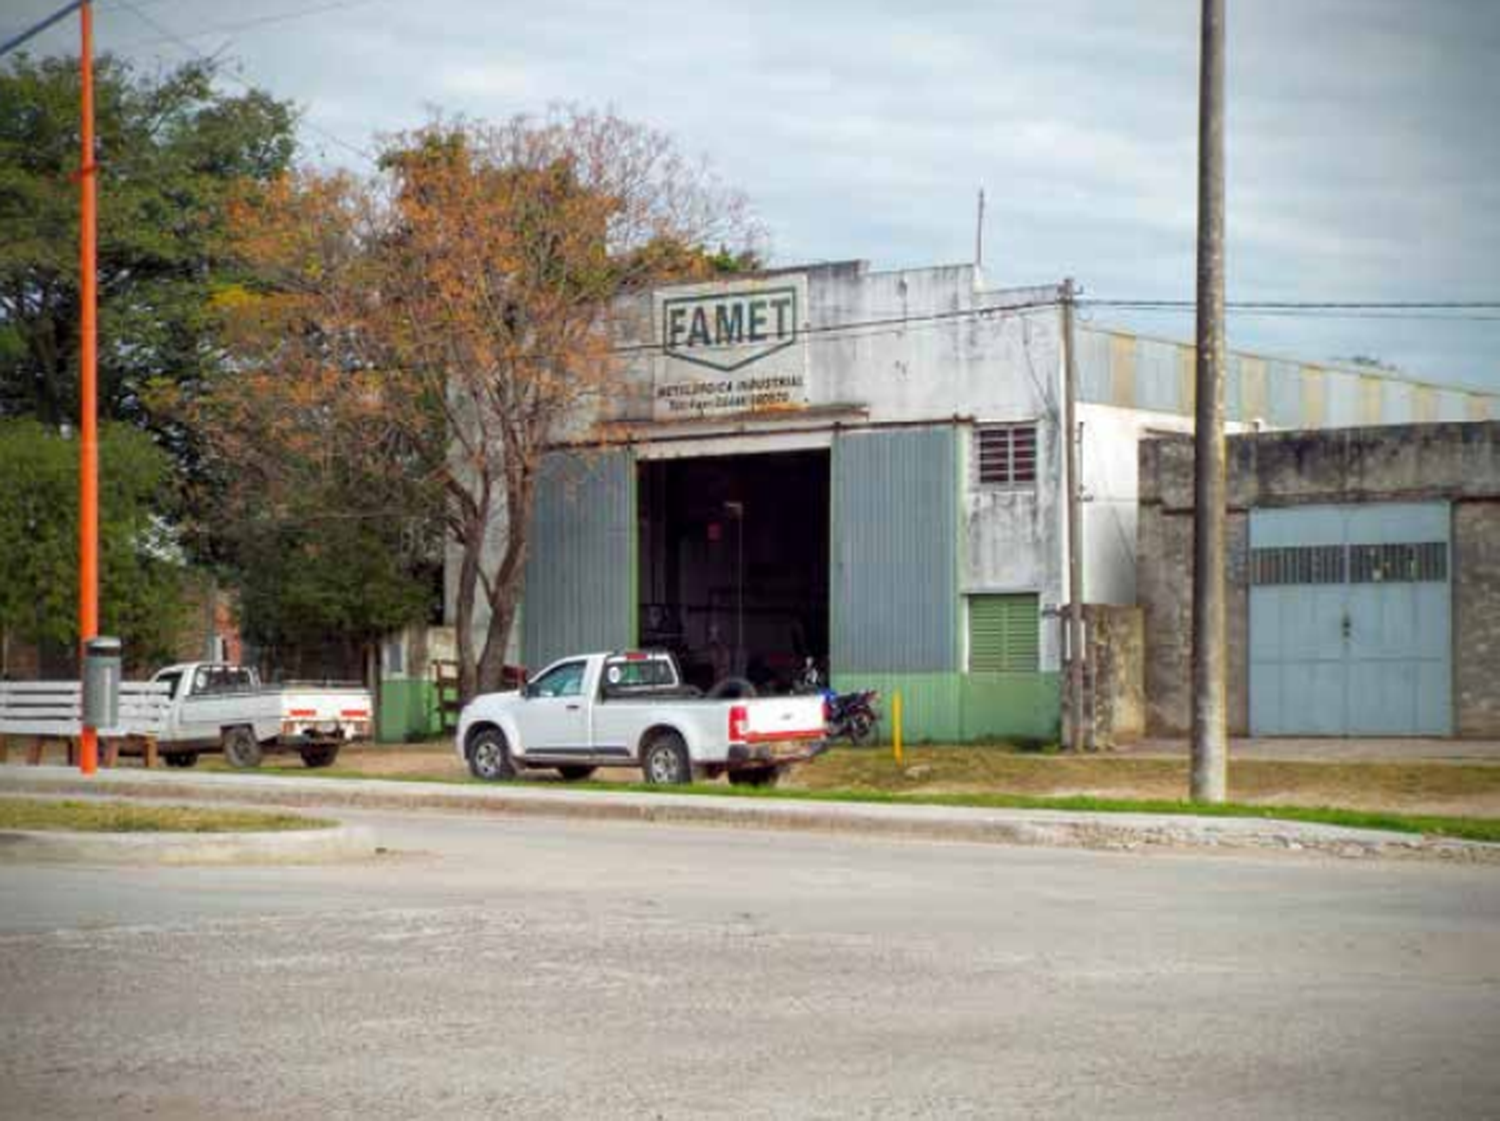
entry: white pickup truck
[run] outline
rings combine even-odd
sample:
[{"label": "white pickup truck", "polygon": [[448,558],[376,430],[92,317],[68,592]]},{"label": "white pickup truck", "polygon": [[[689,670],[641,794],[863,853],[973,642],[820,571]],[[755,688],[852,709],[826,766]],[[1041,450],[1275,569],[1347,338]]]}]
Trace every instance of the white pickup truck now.
[{"label": "white pickup truck", "polygon": [[512,778],[522,769],[554,768],[567,780],[585,779],[601,766],[639,767],[650,784],[676,784],[725,774],[736,785],[773,785],[790,764],[812,758],[826,746],[825,715],[821,696],[710,699],[683,683],[675,660],[666,652],[595,653],[557,660],[528,682],[523,691],[481,695],[461,712],[455,748],[474,776],[490,781]]},{"label": "white pickup truck", "polygon": [[192,767],[202,752],[221,750],[231,765],[242,768],[257,767],[267,751],[297,750],[308,767],[331,766],[345,742],[370,738],[372,710],[371,694],[361,687],[300,685],[264,687],[255,669],[226,663],[200,662],[169,666],[157,672],[151,681],[171,685],[171,702],[158,744],[162,758],[171,766]]}]

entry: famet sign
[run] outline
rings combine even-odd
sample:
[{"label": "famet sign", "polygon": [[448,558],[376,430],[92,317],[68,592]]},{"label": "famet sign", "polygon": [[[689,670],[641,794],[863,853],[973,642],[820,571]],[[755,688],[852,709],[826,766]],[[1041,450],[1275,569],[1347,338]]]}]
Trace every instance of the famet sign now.
[{"label": "famet sign", "polygon": [[665,298],[661,305],[662,345],[667,356],[729,373],[794,344],[798,330],[798,290],[794,287],[779,288],[759,288],[742,292]]}]

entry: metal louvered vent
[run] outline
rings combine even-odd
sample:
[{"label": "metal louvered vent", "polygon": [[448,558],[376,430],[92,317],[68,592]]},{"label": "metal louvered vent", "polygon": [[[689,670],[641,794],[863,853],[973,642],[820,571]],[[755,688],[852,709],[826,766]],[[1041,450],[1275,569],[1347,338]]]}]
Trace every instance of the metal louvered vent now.
[{"label": "metal louvered vent", "polygon": [[1034,485],[1036,478],[1037,442],[1035,424],[1019,425],[983,425],[975,428],[977,483],[982,486],[1013,487]]},{"label": "metal louvered vent", "polygon": [[970,652],[969,667],[971,672],[1036,672],[1039,662],[1039,601],[1037,595],[977,595],[969,597]]}]

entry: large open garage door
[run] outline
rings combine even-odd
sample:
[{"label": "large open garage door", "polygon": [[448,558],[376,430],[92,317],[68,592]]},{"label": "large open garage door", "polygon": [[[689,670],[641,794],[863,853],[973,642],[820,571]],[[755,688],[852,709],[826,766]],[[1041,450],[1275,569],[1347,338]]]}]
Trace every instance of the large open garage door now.
[{"label": "large open garage door", "polygon": [[760,690],[789,690],[806,656],[825,661],[828,649],[829,454],[825,449],[644,461],[638,468],[640,644],[670,649],[678,656],[689,682],[705,688],[729,676],[747,677]]},{"label": "large open garage door", "polygon": [[1250,528],[1250,725],[1254,735],[1445,735],[1451,732],[1449,513],[1446,504],[1384,504],[1251,511]]}]

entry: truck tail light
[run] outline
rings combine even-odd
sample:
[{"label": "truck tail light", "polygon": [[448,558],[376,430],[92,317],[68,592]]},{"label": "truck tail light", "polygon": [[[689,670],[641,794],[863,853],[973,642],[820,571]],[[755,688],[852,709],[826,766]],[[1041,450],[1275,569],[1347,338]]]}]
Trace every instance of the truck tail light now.
[{"label": "truck tail light", "polygon": [[748,732],[748,707],[743,705],[732,705],[729,711],[728,728],[728,737],[731,742],[741,742],[745,739]]}]

